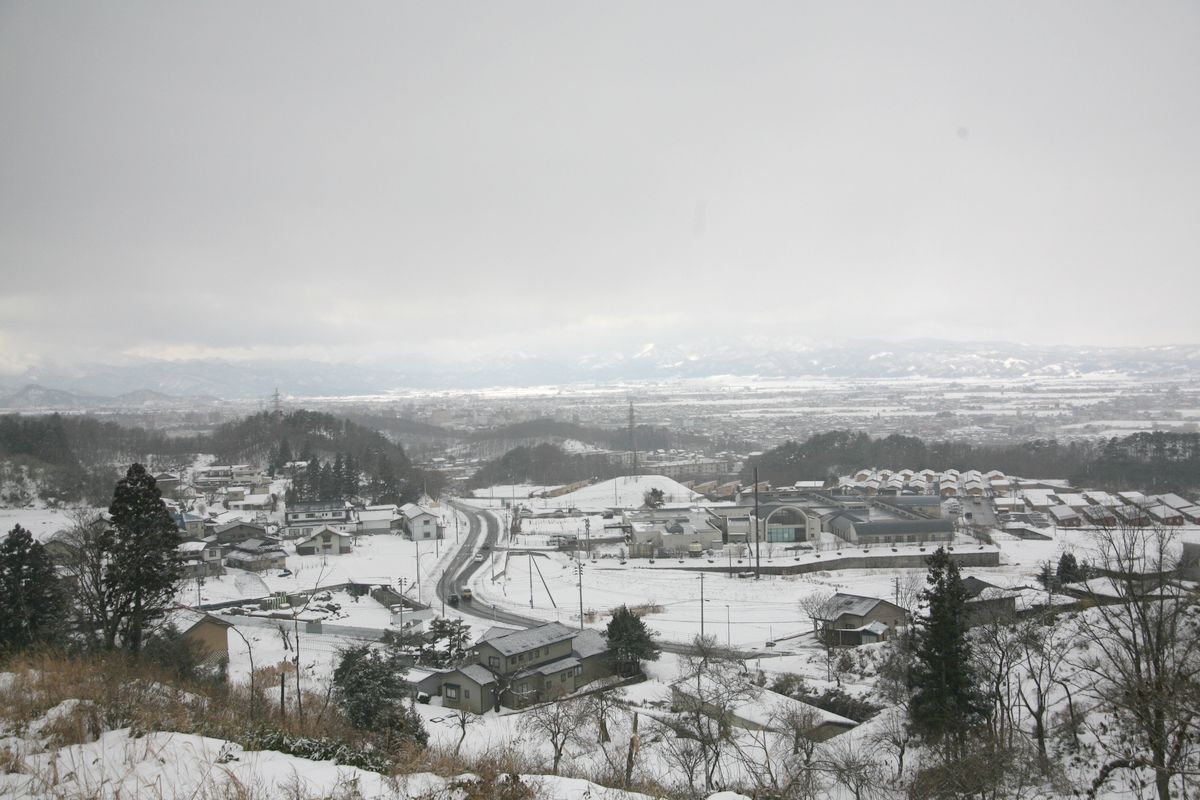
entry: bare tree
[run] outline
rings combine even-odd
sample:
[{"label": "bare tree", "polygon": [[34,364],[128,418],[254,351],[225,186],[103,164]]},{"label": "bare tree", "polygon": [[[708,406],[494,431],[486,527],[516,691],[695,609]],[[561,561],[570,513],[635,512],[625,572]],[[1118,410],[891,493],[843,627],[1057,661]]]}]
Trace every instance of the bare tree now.
[{"label": "bare tree", "polygon": [[580,729],[586,717],[586,708],[580,700],[554,700],[527,711],[522,717],[521,725],[527,732],[549,741],[553,754],[551,772],[557,775],[565,748],[572,742],[580,741]]},{"label": "bare tree", "polygon": [[898,783],[903,779],[906,753],[912,738],[912,734],[907,723],[907,710],[903,707],[884,710],[881,722],[876,723],[869,740],[872,744],[890,751],[895,759],[896,769],[893,782]]},{"label": "bare tree", "polygon": [[826,680],[833,680],[834,642],[828,631],[821,624],[825,621],[830,621],[832,616],[832,602],[835,592],[830,589],[816,591],[801,597],[798,602],[800,609],[812,622],[814,632],[824,649],[826,665]]},{"label": "bare tree", "polygon": [[875,757],[860,747],[850,738],[833,744],[827,749],[824,760],[836,783],[844,788],[853,796],[854,800],[863,800],[875,796],[875,789],[883,783],[883,775],[881,765]]},{"label": "bare tree", "polygon": [[1174,534],[1160,526],[1141,528],[1123,526],[1096,532],[1096,564],[1102,577],[1089,580],[1094,607],[1079,616],[1078,630],[1088,649],[1075,663],[1091,679],[1087,688],[1099,707],[1113,715],[1122,735],[1097,737],[1110,756],[1095,778],[1090,794],[1095,794],[1115,770],[1151,769],[1158,800],[1171,798],[1173,780],[1195,769],[1197,708],[1195,701],[1200,677],[1200,631],[1193,599],[1174,584],[1176,562]]},{"label": "bare tree", "polygon": [[686,676],[673,687],[674,704],[678,711],[675,724],[676,733],[683,738],[694,740],[699,744],[704,763],[704,788],[711,789],[720,766],[722,755],[729,743],[734,711],[753,697],[757,690],[749,681],[745,665],[735,652],[719,647],[714,637],[698,637],[694,638],[692,650],[681,658],[681,673]]},{"label": "bare tree", "polygon": [[991,738],[1005,746],[1012,746],[1017,727],[1016,717],[1019,701],[1022,672],[1017,666],[1023,654],[1021,629],[1012,624],[1013,620],[1008,615],[986,613],[972,631],[973,653],[976,673],[983,683],[986,697],[992,706],[987,718]]},{"label": "bare tree", "polygon": [[1052,617],[1037,616],[1024,621],[1019,628],[1020,661],[1024,677],[1018,689],[1018,697],[1029,715],[1033,728],[1031,732],[1035,742],[1043,770],[1049,765],[1047,749],[1047,715],[1051,693],[1060,682],[1061,669],[1072,646],[1071,636],[1068,630],[1057,625]]}]

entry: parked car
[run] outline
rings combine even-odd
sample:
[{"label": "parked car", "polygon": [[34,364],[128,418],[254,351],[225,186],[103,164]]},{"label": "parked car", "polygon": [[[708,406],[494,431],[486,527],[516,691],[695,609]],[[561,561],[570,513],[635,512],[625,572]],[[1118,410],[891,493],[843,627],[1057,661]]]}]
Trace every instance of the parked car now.
[{"label": "parked car", "polygon": [[477,562],[482,562],[486,559],[484,553],[480,552],[475,555],[474,560]]}]

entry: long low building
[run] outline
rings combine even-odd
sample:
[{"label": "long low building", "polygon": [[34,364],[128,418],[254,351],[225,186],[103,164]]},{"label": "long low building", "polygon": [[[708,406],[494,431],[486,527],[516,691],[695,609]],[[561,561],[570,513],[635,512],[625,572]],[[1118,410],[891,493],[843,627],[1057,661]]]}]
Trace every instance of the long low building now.
[{"label": "long low building", "polygon": [[952,541],[954,536],[954,526],[952,521],[943,519],[897,519],[873,521],[847,512],[839,512],[831,517],[828,522],[828,530],[846,540],[853,543],[887,544],[894,543],[912,543]]}]

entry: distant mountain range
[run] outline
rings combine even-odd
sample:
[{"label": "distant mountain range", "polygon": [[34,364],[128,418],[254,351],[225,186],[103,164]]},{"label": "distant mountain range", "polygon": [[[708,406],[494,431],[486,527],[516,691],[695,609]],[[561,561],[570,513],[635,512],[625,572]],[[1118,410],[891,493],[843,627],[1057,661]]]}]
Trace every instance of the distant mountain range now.
[{"label": "distant mountain range", "polygon": [[128,366],[91,366],[68,371],[42,370],[0,380],[0,407],[11,409],[125,407],[193,405],[200,401],[266,398],[277,388],[286,395],[305,397],[375,394],[401,389],[475,389],[488,387],[706,378],[723,375],[774,378],[823,377],[845,379],[916,377],[948,379],[1044,377],[1112,373],[1147,379],[1200,378],[1200,345],[1129,348],[1050,346],[984,342],[964,343],[935,340],[914,340],[902,342],[858,341],[798,348],[726,344],[708,348],[647,344],[634,352],[587,355],[571,359],[512,355],[467,361],[413,358],[396,365],[298,362],[157,361]]},{"label": "distant mountain range", "polygon": [[221,402],[217,397],[178,397],[147,389],[140,389],[113,396],[104,396],[74,393],[37,384],[28,384],[20,390],[6,397],[0,397],[0,409],[15,410],[82,410],[105,409],[193,408],[204,403]]}]

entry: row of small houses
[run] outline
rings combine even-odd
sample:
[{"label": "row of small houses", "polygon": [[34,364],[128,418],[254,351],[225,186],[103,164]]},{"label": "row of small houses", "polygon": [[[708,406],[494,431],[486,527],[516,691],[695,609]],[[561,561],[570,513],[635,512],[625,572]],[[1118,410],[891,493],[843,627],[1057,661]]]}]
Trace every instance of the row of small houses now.
[{"label": "row of small houses", "polygon": [[[294,504],[286,513],[284,535],[292,540],[297,555],[342,555],[352,553],[354,536],[392,533],[405,535],[414,540],[444,538],[444,529],[440,517],[423,507],[411,504],[398,508],[394,506],[376,506],[357,510],[342,502]],[[242,520],[210,525],[195,515],[177,512],[173,516],[182,533],[189,538],[179,548],[185,578],[200,578],[223,574],[225,567],[257,572],[285,568],[287,555],[282,540],[270,534],[267,526]]]},{"label": "row of small houses", "polygon": [[1070,528],[1087,526],[1110,527],[1121,525],[1140,527],[1154,524],[1181,526],[1189,523],[1200,524],[1200,505],[1173,493],[1147,496],[1139,492],[1121,492],[1114,494],[1096,491],[1072,492],[1056,492],[1028,493],[1022,498],[995,499],[997,511],[1006,512],[1041,511],[1049,514],[1057,526]]},{"label": "row of small houses", "polygon": [[879,470],[864,468],[849,476],[839,479],[838,488],[857,491],[867,495],[908,493],[923,494],[937,494],[944,497],[965,495],[970,496],[983,496],[990,493],[998,494],[1012,491],[1015,479],[998,470],[983,472],[976,470],[961,471],[954,469],[939,471],[928,469],[917,471],[911,469],[891,470]]}]

